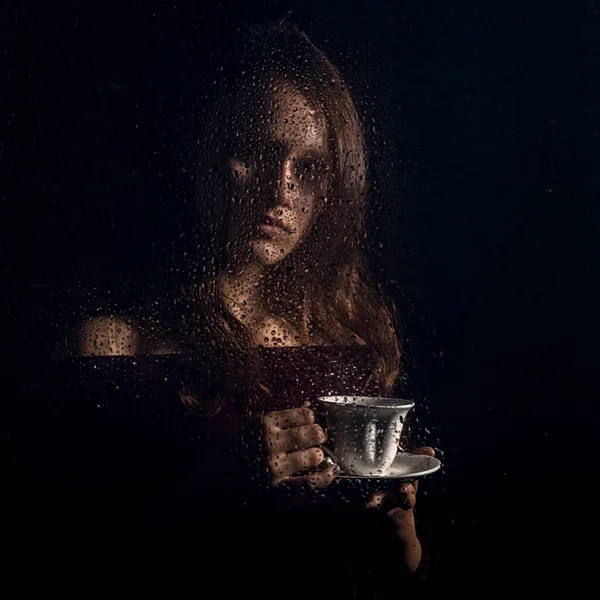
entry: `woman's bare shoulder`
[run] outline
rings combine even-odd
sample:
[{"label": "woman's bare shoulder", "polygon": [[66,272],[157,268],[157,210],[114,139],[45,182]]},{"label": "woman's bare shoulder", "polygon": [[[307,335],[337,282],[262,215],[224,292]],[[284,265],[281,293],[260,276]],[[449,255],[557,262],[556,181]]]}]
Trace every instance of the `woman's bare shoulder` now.
[{"label": "woman's bare shoulder", "polygon": [[163,336],[156,334],[156,327],[152,328],[146,327],[140,319],[127,315],[102,315],[85,319],[69,330],[60,341],[54,353],[55,358],[74,356],[129,356],[143,354],[162,354],[175,353],[179,351],[177,344]]}]

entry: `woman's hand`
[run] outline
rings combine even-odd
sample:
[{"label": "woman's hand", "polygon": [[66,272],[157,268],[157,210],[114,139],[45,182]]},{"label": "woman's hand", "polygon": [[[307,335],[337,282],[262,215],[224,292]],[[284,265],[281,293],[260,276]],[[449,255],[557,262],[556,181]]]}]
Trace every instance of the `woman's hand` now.
[{"label": "woman's hand", "polygon": [[[310,402],[304,402],[300,408],[268,412],[263,418],[264,435],[268,458],[268,465],[273,486],[285,481],[296,483],[306,483],[315,487],[324,487],[330,484],[339,472],[339,467],[334,464],[326,464],[323,450],[319,446],[327,441],[327,435],[320,425],[316,424],[313,411],[309,408]],[[313,470],[300,476],[296,474]]]},{"label": "woman's hand", "polygon": [[[418,487],[418,481],[403,482],[395,489],[374,493],[368,499],[366,508],[381,510],[391,521],[394,527],[396,535],[401,545],[404,563],[411,572],[415,572],[420,563],[422,554],[420,542],[417,537],[413,509],[416,503],[416,495]],[[415,454],[436,455],[432,447],[423,447],[414,451]]]}]

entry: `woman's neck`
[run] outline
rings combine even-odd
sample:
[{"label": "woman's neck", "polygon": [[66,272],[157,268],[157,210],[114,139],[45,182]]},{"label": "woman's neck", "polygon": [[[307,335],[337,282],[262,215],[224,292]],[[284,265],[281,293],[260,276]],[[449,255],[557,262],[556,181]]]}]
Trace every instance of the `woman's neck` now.
[{"label": "woman's neck", "polygon": [[283,315],[276,315],[267,309],[265,299],[265,289],[266,273],[264,268],[258,267],[248,267],[232,273],[224,273],[219,280],[218,291],[225,306],[234,317],[248,328],[256,345],[277,346],[294,346],[302,344],[300,334]]},{"label": "woman's neck", "polygon": [[264,305],[264,284],[265,274],[264,269],[259,265],[250,265],[231,273],[225,273],[219,278],[218,291],[227,309],[241,322],[249,326],[258,319],[262,318],[267,314]]}]

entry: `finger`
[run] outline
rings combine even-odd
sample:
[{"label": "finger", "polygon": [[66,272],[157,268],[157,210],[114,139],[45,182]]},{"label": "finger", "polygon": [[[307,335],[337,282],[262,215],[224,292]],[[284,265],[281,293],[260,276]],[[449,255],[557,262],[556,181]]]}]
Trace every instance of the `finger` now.
[{"label": "finger", "polygon": [[322,427],[317,424],[311,424],[290,429],[277,431],[269,435],[267,442],[271,452],[276,453],[284,452],[289,453],[326,443],[327,437]]},{"label": "finger", "polygon": [[293,477],[288,478],[279,482],[280,485],[297,487],[298,488],[311,489],[315,488],[320,489],[329,486],[335,479],[338,473],[339,473],[337,465],[333,465],[322,471],[306,475]]},{"label": "finger", "polygon": [[366,507],[372,509],[378,509],[386,513],[398,509],[406,511],[414,508],[416,501],[416,491],[413,483],[406,482],[400,485],[398,489],[394,491],[390,491],[378,492],[371,494],[367,501]]},{"label": "finger", "polygon": [[367,501],[366,507],[370,509],[382,509],[383,506],[393,500],[394,496],[394,492],[388,491],[386,492],[377,492],[370,495]]},{"label": "finger", "polygon": [[284,479],[289,477],[301,471],[316,468],[324,459],[324,452],[319,448],[312,448],[288,454],[284,453],[278,455],[276,461],[273,461],[272,472],[276,472],[278,476]]},{"label": "finger", "polygon": [[275,428],[284,430],[300,426],[313,424],[315,419],[313,411],[306,405],[306,401],[301,408],[287,409],[279,411],[273,411],[266,414],[264,418],[264,424],[266,429],[271,429]]},{"label": "finger", "polygon": [[282,477],[273,480],[273,484],[277,485],[304,486],[308,485],[315,488],[321,488],[326,487],[332,483],[340,471],[339,467],[335,464],[329,466],[325,469],[304,475],[292,477]]},{"label": "finger", "polygon": [[435,456],[435,450],[431,447],[425,447],[419,448],[413,451],[414,454],[425,455],[427,455],[433,457]]},{"label": "finger", "polygon": [[405,483],[400,486],[396,494],[397,507],[404,510],[408,510],[414,508],[416,501],[416,488],[414,483]]},{"label": "finger", "polygon": [[396,493],[400,495],[403,495],[407,493],[414,493],[414,482],[403,482],[396,488]]},{"label": "finger", "polygon": [[339,467],[336,465],[332,465],[324,469],[310,474],[306,476],[306,480],[309,485],[316,488],[323,488],[329,486],[336,478],[340,471]]}]

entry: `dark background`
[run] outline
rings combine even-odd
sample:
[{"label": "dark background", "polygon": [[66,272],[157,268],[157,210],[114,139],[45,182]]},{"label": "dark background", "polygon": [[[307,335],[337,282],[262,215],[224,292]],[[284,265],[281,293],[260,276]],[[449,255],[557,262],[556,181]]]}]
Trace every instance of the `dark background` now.
[{"label": "dark background", "polygon": [[226,37],[246,23],[287,18],[300,25],[331,58],[352,87],[367,127],[372,153],[373,204],[370,215],[376,273],[397,302],[404,329],[408,389],[418,403],[414,428],[418,440],[436,446],[444,462],[444,470],[422,483],[418,513],[431,581],[477,582],[518,581],[554,585],[557,580],[583,581],[595,550],[597,492],[595,454],[598,336],[598,143],[600,6],[593,2],[548,3],[462,2],[263,2],[180,3],[174,2],[16,2],[6,4],[0,17],[0,153],[0,270],[3,282],[4,375],[34,378],[36,361],[48,355],[65,320],[84,310],[129,308],[160,291],[169,264],[178,251],[182,207],[187,196],[185,140],[194,136],[194,113],[203,110]]}]

